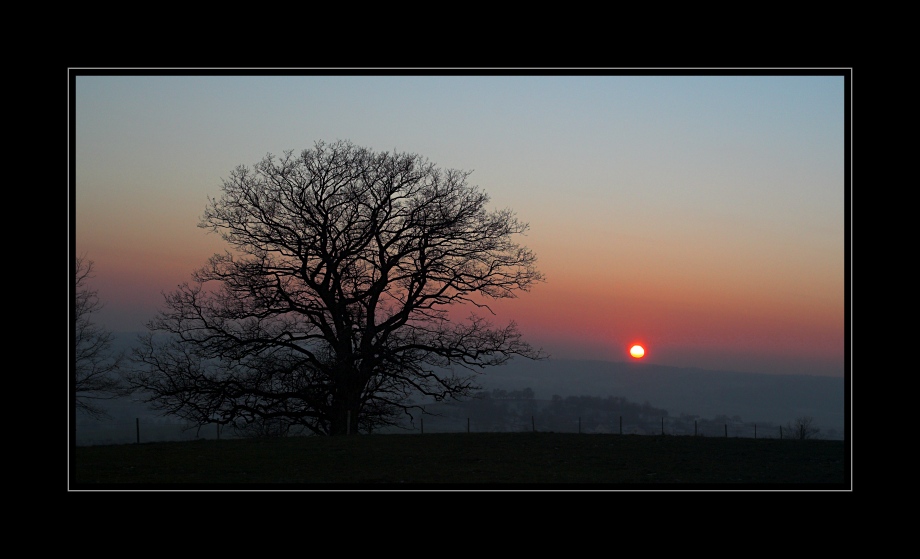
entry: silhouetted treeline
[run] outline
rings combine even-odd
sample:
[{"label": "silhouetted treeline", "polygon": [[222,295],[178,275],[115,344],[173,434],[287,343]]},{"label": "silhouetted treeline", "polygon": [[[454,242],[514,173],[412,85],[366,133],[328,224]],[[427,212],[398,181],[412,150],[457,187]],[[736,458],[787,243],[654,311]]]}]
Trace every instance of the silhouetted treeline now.
[{"label": "silhouetted treeline", "polygon": [[468,421],[470,430],[481,432],[500,432],[530,430],[568,432],[619,432],[620,422],[629,426],[631,433],[643,432],[669,415],[667,410],[654,407],[647,402],[640,404],[618,397],[571,396],[565,398],[554,394],[550,400],[536,400],[532,389],[526,388],[519,391],[507,391],[499,389],[479,392],[470,400],[425,406],[434,414],[423,419],[431,433],[442,428],[448,430],[466,430]]},{"label": "silhouetted treeline", "polygon": [[[401,429],[390,428],[380,432],[389,433],[424,432],[516,432],[529,431],[569,433],[611,433],[655,435],[663,434],[713,437],[780,438],[780,426],[769,422],[746,422],[739,416],[717,415],[711,418],[685,414],[673,416],[665,409],[654,407],[648,401],[640,404],[621,397],[574,396],[564,397],[555,394],[548,400],[537,400],[531,387],[520,390],[495,389],[477,393],[469,400],[428,404],[424,406],[432,415],[416,416],[413,422],[406,421]],[[110,403],[111,419],[101,421],[79,418],[77,444],[117,444],[154,441],[277,436],[303,434],[296,430],[274,429],[274,424],[255,425],[246,431],[221,430],[215,425],[197,427],[170,417],[160,417],[141,412],[126,400]],[[820,438],[838,439],[842,437],[835,429],[821,431]],[[788,428],[783,438],[791,438]]]},{"label": "silhouetted treeline", "polygon": [[780,426],[770,423],[747,423],[739,416],[719,415],[709,418],[686,414],[671,416],[667,410],[652,406],[649,402],[637,403],[621,397],[574,396],[564,397],[554,394],[550,400],[536,400],[532,389],[528,388],[519,391],[507,391],[499,389],[479,392],[470,400],[425,406],[433,413],[415,424],[415,430],[423,424],[426,432],[454,431],[495,432],[512,432],[519,431],[650,434],[747,437],[780,438]]}]

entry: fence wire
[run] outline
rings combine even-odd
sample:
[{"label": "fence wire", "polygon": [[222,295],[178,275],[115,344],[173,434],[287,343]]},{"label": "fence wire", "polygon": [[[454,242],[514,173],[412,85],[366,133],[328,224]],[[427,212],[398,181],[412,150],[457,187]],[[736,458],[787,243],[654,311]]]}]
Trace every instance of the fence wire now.
[{"label": "fence wire", "polygon": [[[747,438],[790,438],[788,429],[769,423],[738,422],[690,421],[667,417],[657,421],[592,420],[587,418],[543,420],[533,417],[508,420],[500,423],[493,421],[480,421],[472,417],[425,416],[403,426],[384,429],[378,433],[388,434],[480,433],[489,432],[543,432],[597,434],[654,435]],[[79,446],[196,440],[201,439],[230,439],[242,437],[230,429],[214,424],[199,426],[166,418],[149,417],[130,420],[78,420],[75,426],[75,444]]]}]

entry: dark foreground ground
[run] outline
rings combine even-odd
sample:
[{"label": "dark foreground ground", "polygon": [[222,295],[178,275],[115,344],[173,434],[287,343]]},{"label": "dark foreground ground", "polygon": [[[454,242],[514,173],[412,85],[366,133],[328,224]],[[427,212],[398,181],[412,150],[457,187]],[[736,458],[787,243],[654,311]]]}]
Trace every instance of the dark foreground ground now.
[{"label": "dark foreground ground", "polygon": [[849,445],[843,441],[588,434],[530,433],[447,434],[378,435],[219,440],[71,447],[69,490],[205,489],[418,490],[546,490],[701,489],[726,490],[851,490]]}]

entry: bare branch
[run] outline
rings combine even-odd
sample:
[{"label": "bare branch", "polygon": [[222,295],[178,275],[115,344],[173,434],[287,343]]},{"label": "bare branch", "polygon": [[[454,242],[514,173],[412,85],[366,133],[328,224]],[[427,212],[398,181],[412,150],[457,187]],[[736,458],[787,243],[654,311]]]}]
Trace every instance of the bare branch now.
[{"label": "bare branch", "polygon": [[536,255],[513,240],[528,229],[510,210],[488,211],[488,195],[467,183],[470,172],[441,169],[415,154],[379,153],[345,142],[319,143],[297,155],[289,151],[278,159],[270,154],[251,168],[238,166],[223,183],[222,197],[210,200],[199,226],[221,235],[233,250],[213,257],[193,275],[194,283],[165,296],[165,308],[148,326],[160,342],[151,337],[136,358],[143,371],[133,376],[134,385],[153,394],[150,402],[193,421],[235,423],[278,417],[318,433],[336,434],[390,424],[394,413],[417,407],[406,403],[412,393],[441,398],[465,396],[477,388],[468,374],[454,375],[454,367],[473,373],[515,357],[540,358],[544,355],[523,341],[514,322],[498,328],[474,314],[465,322],[453,322],[451,308],[465,305],[491,312],[487,300],[515,297],[544,279],[536,267]]},{"label": "bare branch", "polygon": [[120,375],[123,356],[112,354],[113,335],[93,321],[93,315],[102,308],[97,291],[89,287],[89,282],[93,277],[94,263],[83,256],[78,256],[75,260],[75,300],[74,311],[75,335],[74,387],[76,395],[76,410],[95,418],[104,418],[108,415],[98,401],[115,398],[123,394],[126,388]]}]

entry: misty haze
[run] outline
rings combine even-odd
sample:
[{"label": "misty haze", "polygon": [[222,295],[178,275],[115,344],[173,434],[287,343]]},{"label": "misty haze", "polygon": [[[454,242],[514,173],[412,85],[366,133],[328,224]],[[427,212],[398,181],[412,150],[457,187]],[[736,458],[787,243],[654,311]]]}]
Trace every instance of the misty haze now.
[{"label": "misty haze", "polygon": [[[804,416],[813,417],[821,438],[843,441],[845,432],[845,384],[842,378],[800,375],[774,375],[681,368],[640,363],[550,359],[545,361],[512,361],[505,366],[493,368],[479,378],[484,391],[492,398],[503,391],[509,399],[529,388],[537,405],[547,406],[554,397],[621,398],[637,406],[648,404],[656,411],[642,426],[626,422],[624,433],[659,434],[661,416],[657,411],[665,410],[665,432],[673,433],[673,424],[684,416],[684,427],[709,420],[709,436],[723,436],[725,424],[731,425],[729,436],[754,437],[765,438],[779,438],[779,429]],[[112,416],[107,421],[77,416],[76,444],[131,444],[137,441],[139,424],[141,442],[218,438],[215,425],[199,429],[175,418],[163,417],[143,404],[123,398],[107,404]],[[466,431],[468,417],[473,431],[543,431],[578,432],[577,419],[562,428],[552,425],[532,425],[532,413],[503,418],[501,423],[478,412],[475,406],[466,407],[456,402],[427,408],[440,416],[428,417],[391,433],[453,432]],[[598,433],[619,432],[618,415],[604,418],[593,430]],[[124,352],[130,348],[137,333],[120,333],[116,347]],[[583,419],[583,432],[589,432],[587,414],[575,413]],[[232,432],[223,431],[222,437],[233,436]]]},{"label": "misty haze", "polygon": [[666,435],[732,439],[821,439],[827,448],[849,438],[848,207],[848,70],[788,75],[368,75],[364,76],[102,75],[69,69],[73,136],[71,298],[71,436],[76,447],[179,440],[329,438],[378,434],[503,433]]}]

